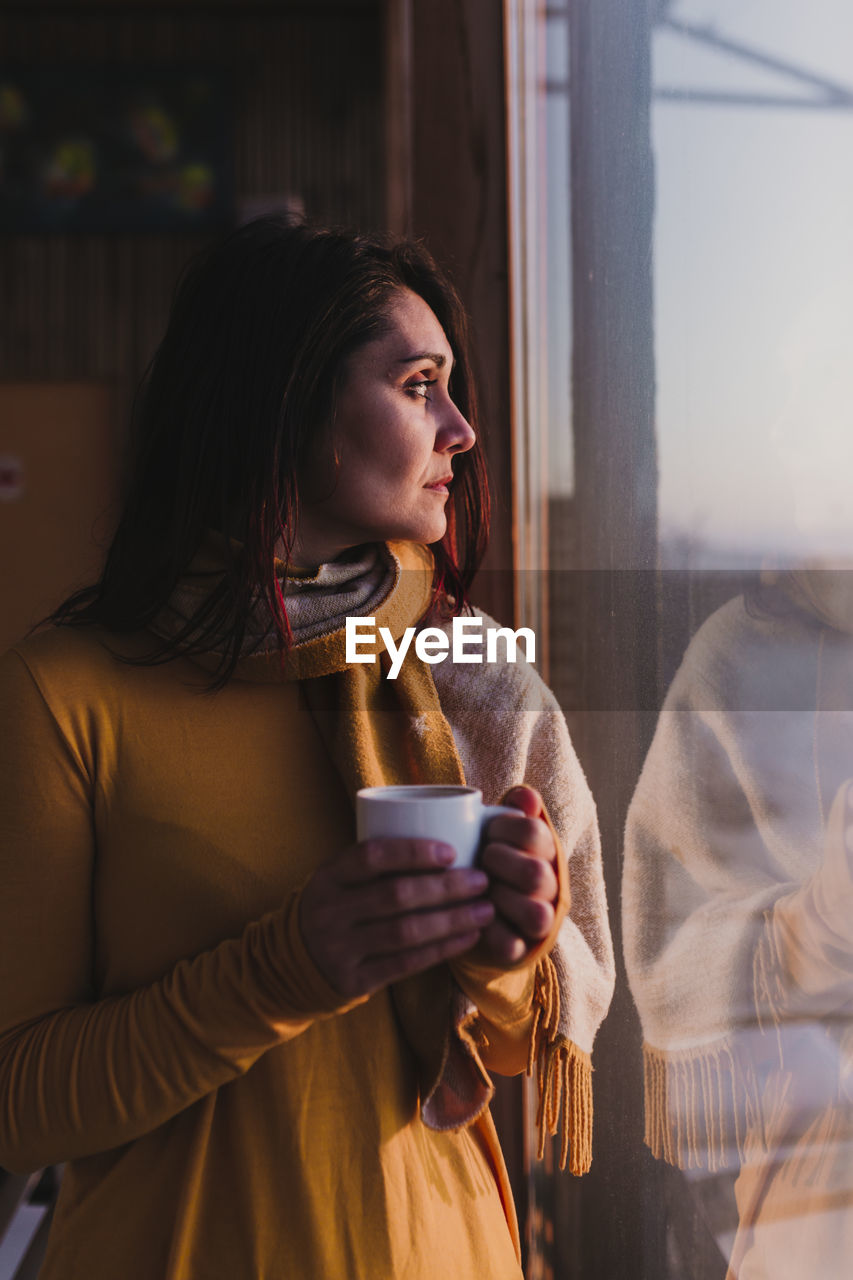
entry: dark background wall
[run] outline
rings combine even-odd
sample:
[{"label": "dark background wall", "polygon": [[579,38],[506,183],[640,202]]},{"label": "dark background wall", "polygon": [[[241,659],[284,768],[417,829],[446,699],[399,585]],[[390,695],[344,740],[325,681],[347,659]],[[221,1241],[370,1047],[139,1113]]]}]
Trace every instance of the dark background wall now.
[{"label": "dark background wall", "polygon": [[[338,5],[232,4],[203,6],[191,4],[42,4],[32,0],[26,5],[6,4],[0,15],[0,56],[3,62],[34,66],[91,68],[190,63],[223,69],[232,87],[231,146],[238,217],[251,200],[275,194],[292,194],[312,216],[367,228],[385,225],[383,10],[381,3]],[[9,235],[0,242],[0,291],[4,318],[0,333],[0,378],[37,379],[96,378],[134,382],[141,373],[161,333],[175,278],[186,259],[205,239],[196,234]]]}]

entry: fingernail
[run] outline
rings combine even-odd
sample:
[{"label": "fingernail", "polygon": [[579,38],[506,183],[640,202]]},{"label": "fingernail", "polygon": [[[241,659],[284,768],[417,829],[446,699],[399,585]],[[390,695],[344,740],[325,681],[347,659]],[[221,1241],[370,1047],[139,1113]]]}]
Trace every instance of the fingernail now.
[{"label": "fingernail", "polygon": [[474,870],[467,873],[465,881],[466,889],[473,893],[483,892],[488,888],[489,882],[488,876],[480,870]]},{"label": "fingernail", "polygon": [[443,865],[449,865],[456,859],[456,850],[451,846],[444,843],[438,843],[433,846],[433,855],[437,861]]},{"label": "fingernail", "polygon": [[472,917],[478,924],[490,922],[494,915],[494,909],[491,903],[483,902],[475,905],[472,909]]}]

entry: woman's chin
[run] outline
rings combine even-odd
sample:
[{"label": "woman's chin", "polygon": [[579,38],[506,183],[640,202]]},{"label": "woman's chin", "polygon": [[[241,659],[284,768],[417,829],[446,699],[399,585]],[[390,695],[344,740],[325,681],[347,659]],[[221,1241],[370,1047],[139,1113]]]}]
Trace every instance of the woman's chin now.
[{"label": "woman's chin", "polygon": [[380,536],[386,541],[407,542],[413,542],[426,545],[430,545],[441,541],[445,534],[447,526],[446,518],[442,515],[441,520],[416,521],[402,522],[391,529]]},{"label": "woman's chin", "polygon": [[429,529],[425,530],[420,536],[411,538],[410,540],[427,545],[438,543],[442,540],[446,532],[447,526],[446,520],[442,520],[440,524],[434,525]]}]

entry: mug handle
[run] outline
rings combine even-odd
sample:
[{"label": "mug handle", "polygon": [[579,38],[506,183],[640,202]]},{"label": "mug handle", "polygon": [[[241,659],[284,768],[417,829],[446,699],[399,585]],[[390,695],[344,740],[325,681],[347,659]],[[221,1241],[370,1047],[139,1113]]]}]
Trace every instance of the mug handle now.
[{"label": "mug handle", "polygon": [[482,805],[480,815],[479,836],[472,860],[463,865],[476,865],[485,841],[485,830],[489,821],[498,816],[509,815],[518,816],[520,811],[509,806],[493,805]]},{"label": "mug handle", "polygon": [[481,837],[485,836],[485,826],[494,818],[505,815],[516,816],[524,816],[522,810],[508,806],[498,805],[488,806],[484,805],[481,823]]}]

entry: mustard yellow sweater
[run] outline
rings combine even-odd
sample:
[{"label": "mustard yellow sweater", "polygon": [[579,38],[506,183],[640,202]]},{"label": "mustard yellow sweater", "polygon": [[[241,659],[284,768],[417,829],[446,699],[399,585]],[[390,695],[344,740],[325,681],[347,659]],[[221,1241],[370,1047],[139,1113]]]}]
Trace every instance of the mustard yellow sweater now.
[{"label": "mustard yellow sweater", "polygon": [[[437,1133],[420,1122],[413,1058],[398,1027],[388,991],[346,1005],[325,983],[302,946],[296,919],[297,891],[315,867],[353,841],[352,809],[296,682],[236,678],[219,694],[203,692],[209,675],[187,660],[144,669],[116,661],[98,632],[61,630],[34,637],[0,659],[0,1164],[20,1170],[68,1162],[42,1280],[501,1280],[520,1277],[517,1234],[503,1163],[488,1112],[462,1132]],[[489,1067],[509,1074],[525,1068],[531,1020],[531,970],[481,980]],[[477,995],[477,967],[470,968],[465,989]]]}]

